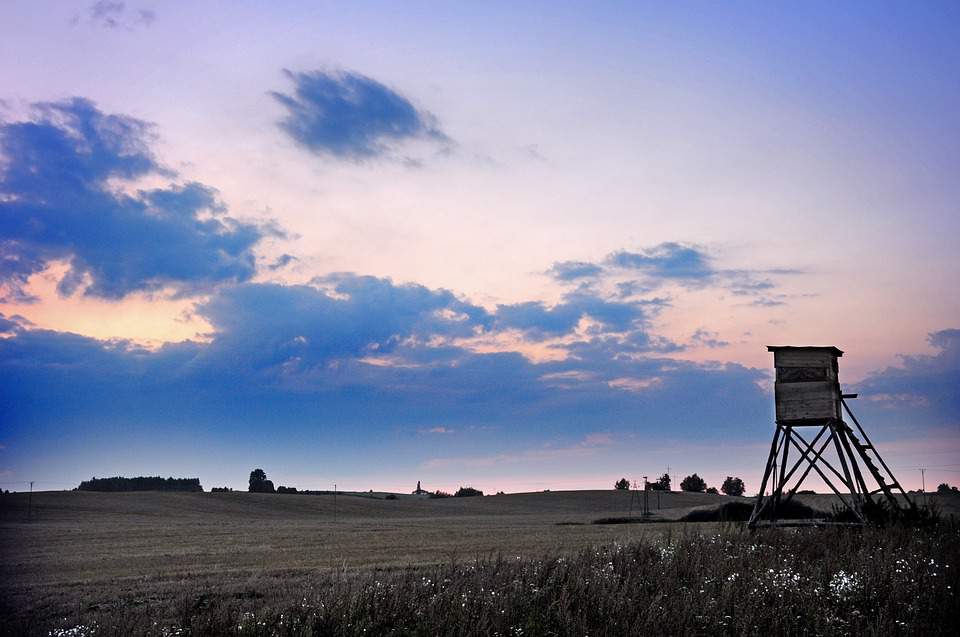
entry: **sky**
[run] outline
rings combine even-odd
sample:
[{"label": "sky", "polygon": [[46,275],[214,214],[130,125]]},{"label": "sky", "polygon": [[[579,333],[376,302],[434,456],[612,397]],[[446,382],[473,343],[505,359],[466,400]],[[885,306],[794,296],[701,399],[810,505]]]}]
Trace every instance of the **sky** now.
[{"label": "sky", "polygon": [[960,179],[960,7],[954,2],[506,3],[15,1],[0,4],[0,489],[68,489],[95,475],[199,476],[203,485],[245,488],[249,471],[261,466],[275,483],[309,489],[388,490],[479,488],[487,493],[612,487],[614,480],[697,473],[714,486],[735,474],[755,493],[774,428],[771,345],[837,345],[843,389],[861,394],[853,409],[904,486],[960,481]]}]

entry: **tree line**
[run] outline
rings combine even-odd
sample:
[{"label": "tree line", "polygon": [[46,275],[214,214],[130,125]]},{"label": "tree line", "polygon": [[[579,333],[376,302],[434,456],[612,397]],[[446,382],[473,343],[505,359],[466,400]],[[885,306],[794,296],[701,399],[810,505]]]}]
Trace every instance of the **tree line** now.
[{"label": "tree line", "polygon": [[108,478],[98,478],[94,477],[89,480],[81,482],[76,490],[83,491],[114,492],[135,491],[165,491],[188,492],[203,492],[203,488],[198,478],[177,478],[169,477],[165,479],[159,476],[146,477],[142,476],[130,478],[116,476]]},{"label": "tree line", "polygon": [[[704,479],[695,473],[684,478],[680,485],[681,490],[687,492],[703,492],[717,494],[718,490],[714,487],[709,487]],[[729,496],[742,496],[745,491],[745,485],[742,479],[738,477],[727,476],[719,490]],[[647,483],[647,488],[656,491],[671,491],[671,477],[666,472],[655,481]],[[622,478],[613,484],[616,490],[628,490],[631,484],[626,478]]]},{"label": "tree line", "polygon": [[[295,487],[289,487],[282,485],[275,487],[273,482],[269,480],[265,471],[261,467],[250,472],[248,483],[248,492],[255,493],[300,494],[321,494],[326,492],[299,490]],[[461,487],[453,494],[438,490],[434,492],[423,490],[418,480],[417,487],[412,493],[416,495],[427,494],[430,498],[463,497],[469,497],[484,496],[483,491],[472,487]],[[233,490],[226,487],[214,487],[211,492],[229,492]],[[395,494],[389,494],[386,499],[396,499]]]}]

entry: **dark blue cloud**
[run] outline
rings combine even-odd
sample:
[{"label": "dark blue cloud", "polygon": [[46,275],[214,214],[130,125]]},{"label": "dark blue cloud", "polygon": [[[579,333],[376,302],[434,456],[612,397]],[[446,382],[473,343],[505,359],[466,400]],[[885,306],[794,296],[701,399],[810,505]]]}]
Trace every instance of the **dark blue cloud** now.
[{"label": "dark blue cloud", "polygon": [[458,299],[453,293],[412,284],[397,285],[386,279],[342,273],[315,280],[313,285],[246,284],[226,287],[195,310],[215,328],[214,338],[204,355],[204,364],[236,366],[257,370],[266,369],[307,370],[334,360],[388,354],[407,341],[419,342],[438,337],[470,336],[490,324],[486,310]]},{"label": "dark blue cloud", "polygon": [[606,300],[587,291],[576,291],[565,295],[561,302],[549,307],[541,302],[528,302],[498,306],[495,316],[497,329],[516,329],[524,332],[531,338],[547,338],[560,336],[572,332],[583,318],[588,317],[598,322],[602,332],[624,332],[642,328],[647,316],[647,310],[656,310],[660,302],[627,302]]},{"label": "dark blue cloud", "polygon": [[[736,366],[707,366],[635,355],[666,350],[666,343],[636,330],[621,339],[602,335],[571,348],[566,360],[535,364],[515,352],[478,353],[450,344],[449,338],[492,328],[490,315],[449,292],[343,273],[310,287],[249,284],[222,287],[196,310],[215,327],[208,343],[172,343],[152,352],[127,341],[102,341],[86,337],[31,328],[12,321],[0,343],[0,407],[12,438],[70,435],[77,426],[88,438],[116,422],[140,436],[157,436],[168,430],[190,432],[200,425],[242,447],[268,426],[274,444],[324,428],[359,437],[385,433],[395,424],[440,421],[453,425],[478,424],[509,427],[517,440],[542,438],[544,431],[577,433],[586,428],[633,428],[670,422],[670,434],[705,428],[704,422],[738,418],[766,426],[766,398],[756,383],[764,374]],[[730,409],[713,417],[717,404]],[[571,379],[558,389],[556,378]]]},{"label": "dark blue cloud", "polygon": [[639,252],[619,251],[608,256],[607,261],[610,265],[624,269],[640,271],[652,277],[663,279],[676,279],[686,281],[704,281],[713,277],[716,273],[707,254],[698,248],[680,243],[667,242]]},{"label": "dark blue cloud", "polygon": [[85,295],[117,299],[136,291],[151,291],[170,286],[183,295],[206,290],[217,283],[247,281],[255,272],[254,245],[267,234],[278,234],[277,230],[238,221],[226,215],[212,188],[195,182],[128,193],[117,187],[126,181],[149,176],[174,176],[157,162],[149,147],[151,127],[142,121],[119,115],[104,114],[87,100],[76,98],[65,102],[36,104],[34,120],[0,124],[0,282],[10,299],[25,299],[23,288],[29,277],[57,259],[69,262],[69,270],[57,285],[61,294],[72,294],[82,287]]},{"label": "dark blue cloud", "polygon": [[602,267],[593,263],[577,261],[556,262],[546,273],[561,281],[571,281],[584,278],[590,278],[598,276],[604,272]]},{"label": "dark blue cloud", "polygon": [[399,142],[419,138],[449,144],[450,140],[440,129],[434,116],[428,112],[419,110],[407,98],[377,81],[360,74],[344,71],[293,72],[286,69],[285,75],[295,83],[294,95],[271,91],[272,96],[287,109],[287,114],[279,123],[280,128],[298,144],[313,153],[357,161],[389,155]]},{"label": "dark blue cloud", "polygon": [[292,255],[288,254],[282,254],[270,264],[266,267],[270,270],[273,271],[279,270],[296,261],[298,261],[298,259]]},{"label": "dark blue cloud", "polygon": [[[576,261],[558,262],[546,273],[558,281],[566,283],[579,282],[581,286],[612,280],[621,299],[647,294],[668,283],[690,289],[717,288],[738,296],[747,297],[753,306],[774,306],[785,305],[786,295],[773,293],[779,285],[769,277],[803,274],[801,270],[780,268],[767,270],[719,269],[714,266],[712,256],[697,246],[676,242],[667,242],[636,251],[621,250],[611,253],[600,263]],[[617,280],[630,275],[630,280]]]},{"label": "dark blue cloud", "polygon": [[853,406],[880,420],[908,427],[917,421],[932,422],[956,428],[960,422],[960,329],[952,328],[931,333],[927,341],[940,351],[933,355],[901,355],[902,364],[870,375],[854,387],[860,394],[860,399]]}]

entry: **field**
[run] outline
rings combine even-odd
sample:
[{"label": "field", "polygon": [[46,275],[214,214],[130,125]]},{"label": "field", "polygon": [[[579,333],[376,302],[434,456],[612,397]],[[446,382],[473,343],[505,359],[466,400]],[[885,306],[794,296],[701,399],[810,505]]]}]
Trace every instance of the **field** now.
[{"label": "field", "polygon": [[[363,634],[435,634],[568,634],[644,634],[655,629],[674,634],[715,633],[926,634],[941,632],[957,621],[960,551],[956,526],[947,522],[935,531],[773,531],[754,535],[732,525],[675,523],[692,508],[730,500],[718,495],[672,493],[650,498],[656,521],[642,524],[590,524],[599,518],[622,518],[629,515],[631,494],[612,490],[523,494],[475,498],[383,500],[368,497],[238,494],[50,492],[35,494],[29,525],[26,493],[0,498],[0,634],[91,634],[223,634]],[[761,599],[790,608],[795,619],[785,623],[762,611]],[[957,511],[960,499],[953,495],[939,500],[946,517]],[[822,495],[807,498],[816,506]]]}]

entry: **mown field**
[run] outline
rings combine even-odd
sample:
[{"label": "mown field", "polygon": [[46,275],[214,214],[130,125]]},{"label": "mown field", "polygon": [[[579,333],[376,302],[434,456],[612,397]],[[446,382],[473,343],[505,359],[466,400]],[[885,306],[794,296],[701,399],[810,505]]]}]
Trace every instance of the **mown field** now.
[{"label": "mown field", "polygon": [[[315,496],[251,494],[127,493],[52,492],[33,495],[33,522],[26,523],[26,494],[0,498],[0,634],[225,634],[516,634],[948,634],[957,621],[960,551],[957,526],[948,522],[936,530],[775,531],[753,534],[731,525],[676,523],[693,507],[715,505],[730,498],[703,494],[663,493],[653,523],[596,525],[593,520],[628,516],[631,494],[614,490],[525,494],[474,498],[384,500],[345,496]],[[951,496],[939,502],[946,515],[957,512],[960,499]],[[789,610],[774,615],[764,604]],[[815,507],[822,496],[807,498]]]}]

